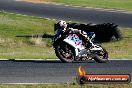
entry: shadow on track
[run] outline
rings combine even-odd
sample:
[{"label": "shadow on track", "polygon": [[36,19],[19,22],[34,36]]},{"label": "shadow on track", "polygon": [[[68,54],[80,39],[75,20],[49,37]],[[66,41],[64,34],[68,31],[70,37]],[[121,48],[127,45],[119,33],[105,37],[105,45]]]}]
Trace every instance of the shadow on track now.
[{"label": "shadow on track", "polygon": [[[28,62],[39,63],[64,63],[59,60],[36,60],[38,59],[34,60],[20,60],[11,59],[7,60],[0,60],[1,61],[14,62],[26,62],[24,63]],[[97,63],[93,60],[89,61],[75,61],[71,63],[95,63]],[[65,63],[66,64],[71,64],[69,63]]]}]

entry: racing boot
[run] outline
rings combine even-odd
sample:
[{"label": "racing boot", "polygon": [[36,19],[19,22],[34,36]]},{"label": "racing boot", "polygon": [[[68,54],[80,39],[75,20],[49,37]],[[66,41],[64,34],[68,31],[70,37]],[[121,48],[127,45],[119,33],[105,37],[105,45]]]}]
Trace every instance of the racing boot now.
[{"label": "racing boot", "polygon": [[93,41],[92,43],[90,39],[88,42],[87,40],[87,46],[86,44],[87,49],[89,49],[91,51],[95,51],[102,50],[102,48],[100,46],[93,44]]}]

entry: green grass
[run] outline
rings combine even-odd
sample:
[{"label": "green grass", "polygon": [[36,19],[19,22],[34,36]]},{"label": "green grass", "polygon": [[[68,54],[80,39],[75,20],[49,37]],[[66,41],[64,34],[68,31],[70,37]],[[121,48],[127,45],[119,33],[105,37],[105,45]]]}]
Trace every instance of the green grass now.
[{"label": "green grass", "polygon": [[99,8],[112,9],[120,9],[132,11],[132,0],[44,0],[42,1],[47,1],[52,2],[61,3],[65,4],[78,6],[89,7]]},{"label": "green grass", "polygon": [[126,29],[124,28],[121,30],[124,37],[124,39],[120,41],[113,41],[109,43],[110,42],[106,43],[101,44],[108,50],[110,58],[124,59],[128,58],[132,59],[132,29]]},{"label": "green grass", "polygon": [[34,85],[36,84],[32,85],[18,85],[20,84],[16,85],[11,85],[7,84],[9,85],[0,85],[0,88],[132,88],[132,84],[89,84],[85,85],[71,84],[46,84]]},{"label": "green grass", "polygon": [[[5,58],[9,59],[16,58],[28,59],[33,58],[49,58],[56,58],[55,54],[54,53],[53,48],[51,48],[51,39],[49,38],[43,38],[40,36],[45,34],[48,35],[53,35],[53,30],[54,21],[50,21],[45,19],[34,17],[26,16],[22,16],[14,14],[12,14],[4,12],[0,12],[0,58]],[[31,36],[36,36],[37,35],[40,37],[33,37]],[[44,37],[46,37],[45,35]]]},{"label": "green grass", "polygon": [[[53,58],[53,59],[57,58],[52,47],[52,40],[50,37],[53,33],[54,28],[53,26],[55,22],[56,21],[48,20],[47,20],[43,18],[39,18],[35,17],[18,15],[5,12],[0,12],[0,58],[13,59],[48,59]],[[124,39],[120,41],[114,41],[106,43],[103,43],[103,46],[108,50],[110,58],[124,59],[128,58],[131,59],[132,57],[132,29],[121,28],[124,36]],[[37,35],[39,36],[37,37],[33,37]],[[41,37],[42,34],[44,38]],[[48,35],[49,37],[47,37]]]}]

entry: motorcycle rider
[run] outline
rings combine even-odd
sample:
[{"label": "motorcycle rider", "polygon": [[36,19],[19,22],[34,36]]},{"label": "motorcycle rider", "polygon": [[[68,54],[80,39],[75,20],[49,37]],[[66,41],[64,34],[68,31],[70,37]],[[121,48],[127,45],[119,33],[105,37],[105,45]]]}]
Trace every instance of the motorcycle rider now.
[{"label": "motorcycle rider", "polygon": [[[57,31],[56,29],[55,34],[59,31],[64,33],[64,32],[68,31],[72,33],[78,33],[82,35],[87,43],[86,46],[88,49],[93,50],[97,50],[97,47],[93,44],[92,40],[95,36],[95,33],[93,32],[86,33],[86,32],[81,30],[70,28],[69,28],[67,23],[65,21],[61,20],[57,23]],[[88,37],[88,35],[89,35],[89,36]]]}]

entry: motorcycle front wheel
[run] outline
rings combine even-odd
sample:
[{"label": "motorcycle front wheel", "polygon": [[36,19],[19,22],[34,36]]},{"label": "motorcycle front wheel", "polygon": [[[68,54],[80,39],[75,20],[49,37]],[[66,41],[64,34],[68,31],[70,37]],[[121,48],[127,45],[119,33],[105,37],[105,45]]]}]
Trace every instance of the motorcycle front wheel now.
[{"label": "motorcycle front wheel", "polygon": [[67,63],[73,62],[75,57],[74,53],[74,49],[68,44],[67,44],[64,42],[61,43],[55,46],[55,52],[57,57],[63,62],[69,62]]}]

